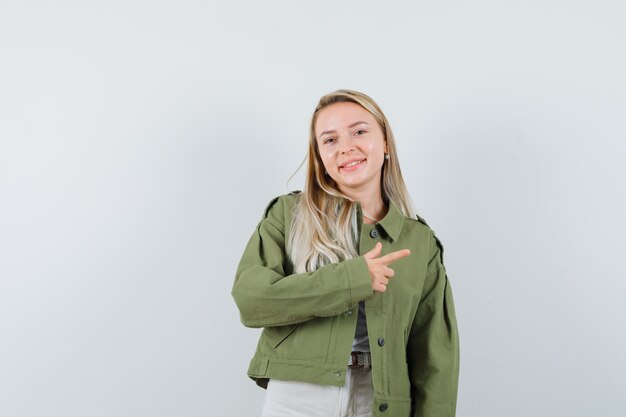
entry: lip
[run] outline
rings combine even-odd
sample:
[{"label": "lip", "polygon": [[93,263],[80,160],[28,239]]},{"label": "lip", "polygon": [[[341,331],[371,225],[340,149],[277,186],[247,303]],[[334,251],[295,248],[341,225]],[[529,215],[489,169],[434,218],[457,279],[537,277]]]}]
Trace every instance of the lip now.
[{"label": "lip", "polygon": [[[368,160],[365,158],[354,158],[349,160],[348,160],[339,165],[339,169],[342,170],[348,171],[352,171],[358,168],[364,163]],[[354,162],[359,161],[360,163],[348,168],[345,167],[345,166]]]}]

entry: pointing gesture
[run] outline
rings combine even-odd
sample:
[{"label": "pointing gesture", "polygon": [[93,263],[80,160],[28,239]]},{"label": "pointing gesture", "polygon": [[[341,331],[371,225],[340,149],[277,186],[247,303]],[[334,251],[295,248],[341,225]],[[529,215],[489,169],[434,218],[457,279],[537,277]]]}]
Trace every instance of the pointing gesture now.
[{"label": "pointing gesture", "polygon": [[384,256],[380,256],[382,249],[382,243],[377,242],[374,248],[363,255],[367,264],[372,282],[372,290],[379,292],[385,292],[390,278],[394,276],[395,272],[394,270],[388,267],[389,264],[407,256],[410,255],[410,250],[406,249],[390,253]]}]

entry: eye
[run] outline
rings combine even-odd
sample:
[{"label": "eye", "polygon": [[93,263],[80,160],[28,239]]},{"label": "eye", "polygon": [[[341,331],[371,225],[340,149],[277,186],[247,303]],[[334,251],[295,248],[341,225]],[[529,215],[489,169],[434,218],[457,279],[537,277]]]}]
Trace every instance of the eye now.
[{"label": "eye", "polygon": [[362,129],[360,129],[356,131],[355,134],[358,135],[362,135],[366,133],[367,133],[367,131]]},{"label": "eye", "polygon": [[328,137],[322,140],[323,144],[331,143],[333,140],[334,142],[334,138],[330,137]]}]

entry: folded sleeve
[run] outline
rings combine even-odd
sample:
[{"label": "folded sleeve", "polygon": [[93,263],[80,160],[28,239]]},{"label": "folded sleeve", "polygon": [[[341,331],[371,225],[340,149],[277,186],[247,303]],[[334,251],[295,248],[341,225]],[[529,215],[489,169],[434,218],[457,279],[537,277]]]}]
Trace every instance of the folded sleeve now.
[{"label": "folded sleeve", "polygon": [[327,317],[336,315],[355,307],[360,301],[372,296],[371,280],[365,259],[361,256],[356,258],[323,266],[311,273],[285,274],[288,262],[285,250],[285,238],[284,227],[279,221],[273,220],[271,214],[261,221],[249,240],[237,269],[232,294],[239,310],[242,323],[249,327],[266,327],[299,323],[317,317]]},{"label": "folded sleeve", "polygon": [[452,292],[443,262],[441,244],[433,235],[431,242],[431,256],[419,305],[411,329],[407,349],[408,366],[411,386],[413,405],[413,417],[455,417],[459,369],[459,338]]}]

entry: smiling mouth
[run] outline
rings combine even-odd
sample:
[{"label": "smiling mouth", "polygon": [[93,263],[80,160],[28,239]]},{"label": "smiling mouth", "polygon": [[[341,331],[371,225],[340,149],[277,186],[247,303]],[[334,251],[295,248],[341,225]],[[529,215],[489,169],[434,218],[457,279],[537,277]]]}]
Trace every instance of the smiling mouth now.
[{"label": "smiling mouth", "polygon": [[366,159],[365,159],[358,161],[354,161],[348,164],[340,166],[340,169],[348,169],[353,168],[357,166],[366,161]]}]

